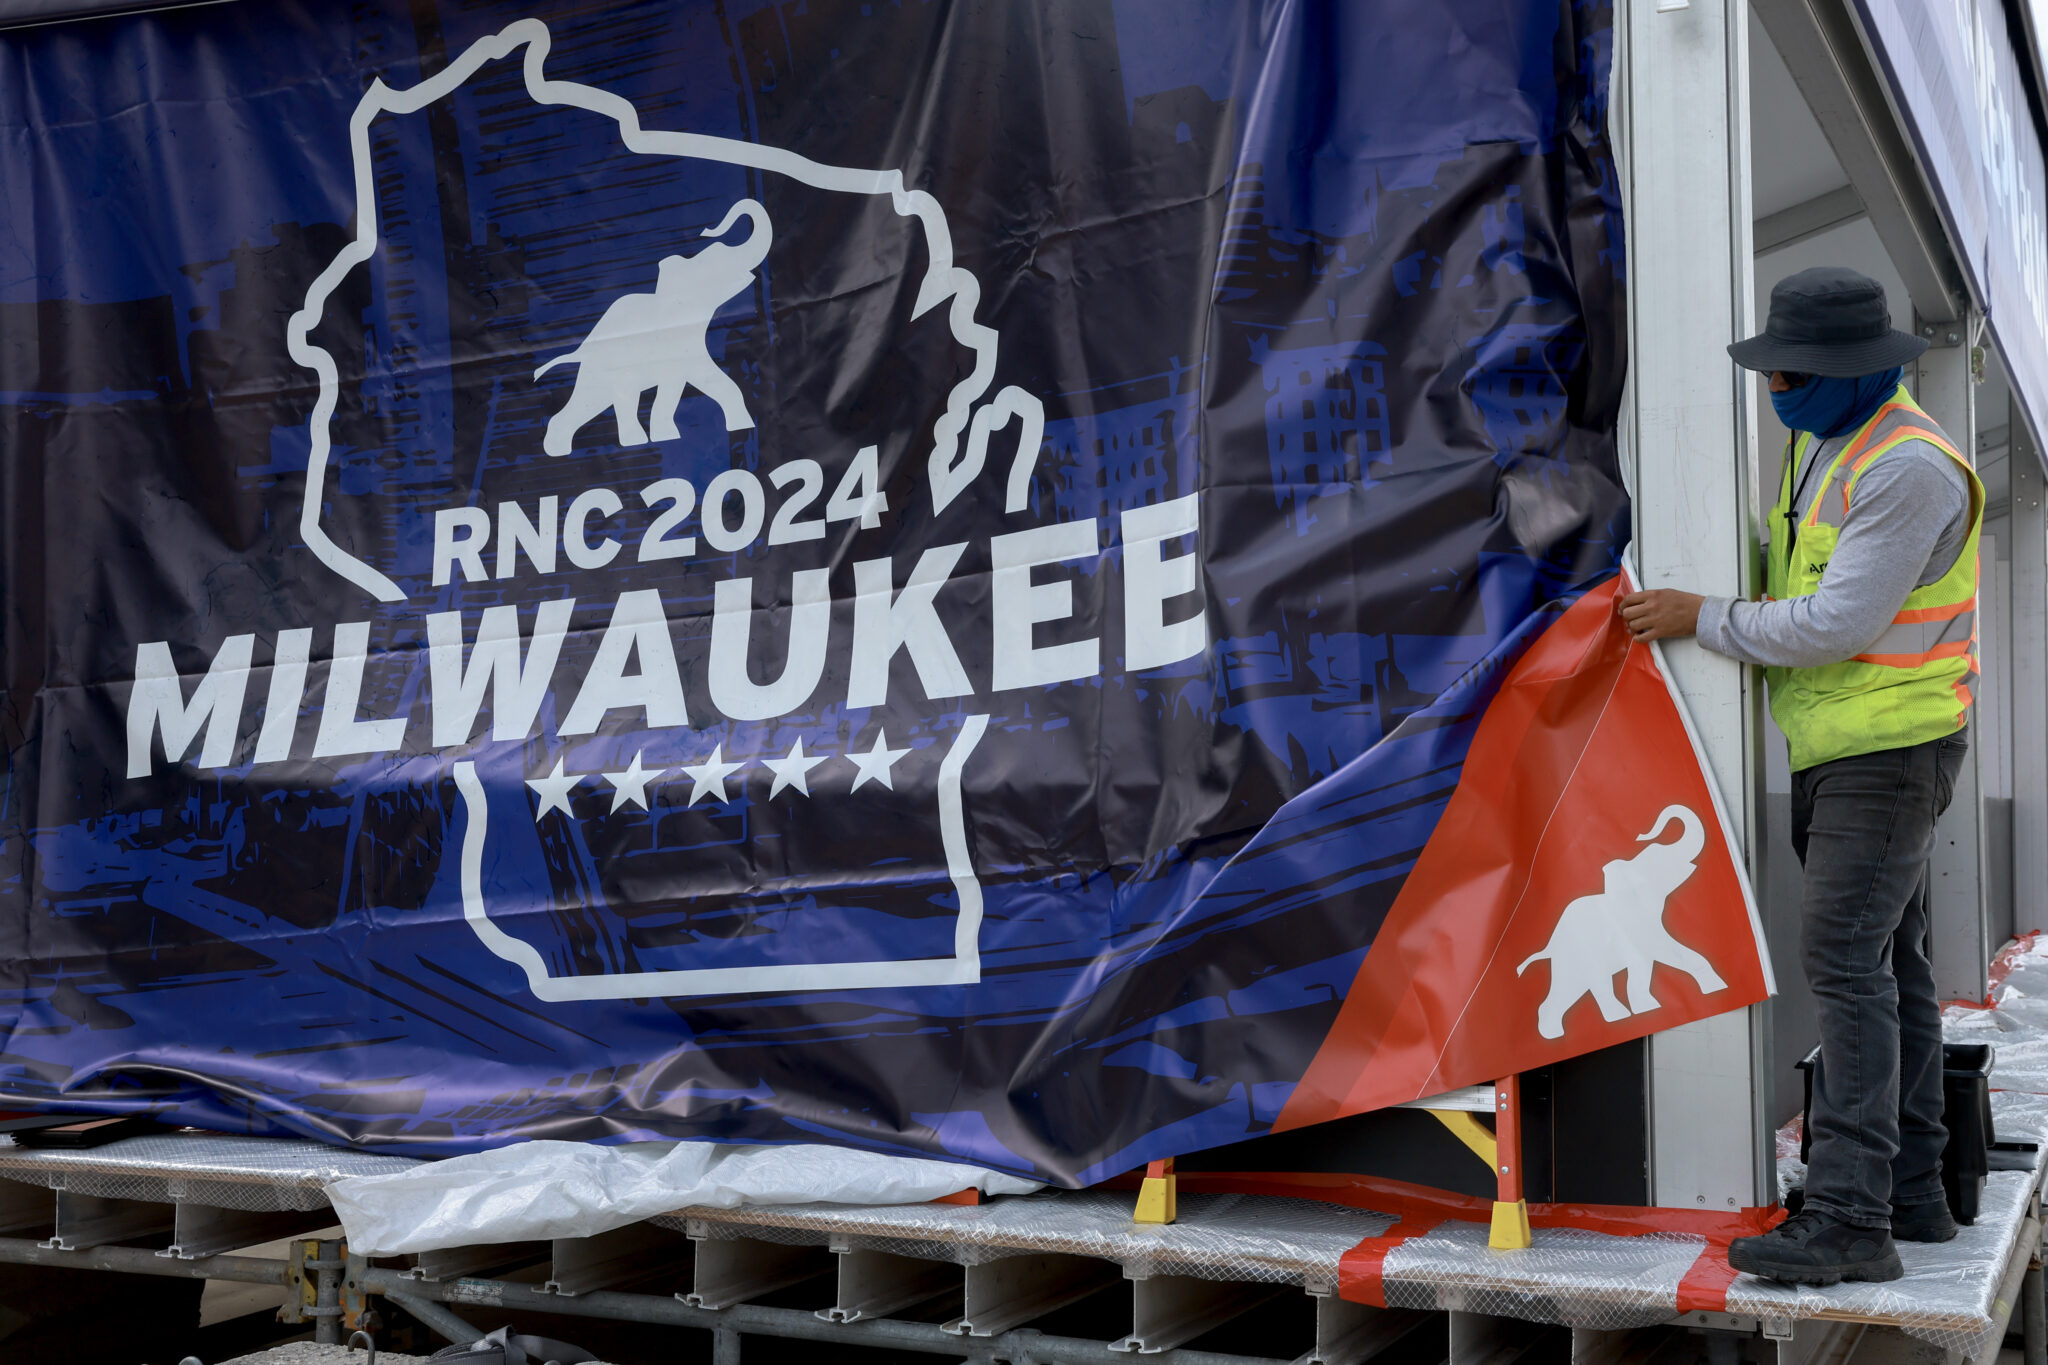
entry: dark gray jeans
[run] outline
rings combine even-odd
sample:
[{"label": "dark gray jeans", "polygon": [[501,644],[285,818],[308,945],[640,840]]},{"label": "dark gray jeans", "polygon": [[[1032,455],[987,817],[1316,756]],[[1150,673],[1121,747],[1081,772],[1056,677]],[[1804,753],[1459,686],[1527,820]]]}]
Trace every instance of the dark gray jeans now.
[{"label": "dark gray jeans", "polygon": [[1805,1200],[1845,1221],[1867,1227],[1888,1227],[1890,1203],[1912,1204],[1940,1197],[1943,1114],[1940,1010],[1928,955],[1928,870],[1936,820],[1947,807],[1968,746],[1965,732],[1919,745],[1831,761],[1792,775],[1792,840],[1803,866],[1802,964],[1816,1002],[1821,1052],[1808,1119],[1811,1141]]}]

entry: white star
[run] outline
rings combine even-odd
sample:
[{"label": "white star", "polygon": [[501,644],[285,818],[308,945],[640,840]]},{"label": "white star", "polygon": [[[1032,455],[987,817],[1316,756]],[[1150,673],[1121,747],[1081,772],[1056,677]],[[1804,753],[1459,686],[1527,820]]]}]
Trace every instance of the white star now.
[{"label": "white star", "polygon": [[807,774],[809,770],[827,759],[827,755],[805,756],[801,737],[794,744],[788,755],[780,759],[765,758],[760,761],[776,775],[769,793],[770,800],[786,787],[792,787],[808,798]]},{"label": "white star", "polygon": [[647,810],[646,784],[667,769],[644,770],[641,765],[641,752],[637,751],[628,769],[621,772],[608,772],[603,774],[616,790],[610,811],[615,813],[629,802]]},{"label": "white star", "polygon": [[729,800],[725,787],[725,780],[733,773],[746,766],[746,760],[728,763],[722,760],[722,743],[715,747],[711,756],[701,764],[683,766],[681,771],[692,779],[693,785],[688,805],[693,806],[707,795],[715,795],[717,802],[724,803]]},{"label": "white star", "polygon": [[550,774],[540,779],[528,779],[527,784],[541,799],[535,814],[536,824],[552,809],[558,809],[567,817],[573,818],[567,799],[570,791],[584,780],[586,775],[565,775],[563,760],[558,757]]},{"label": "white star", "polygon": [[859,770],[849,790],[856,791],[871,778],[893,791],[891,768],[896,761],[909,752],[908,748],[892,749],[887,746],[885,731],[879,731],[874,745],[865,755],[849,751],[845,756]]}]

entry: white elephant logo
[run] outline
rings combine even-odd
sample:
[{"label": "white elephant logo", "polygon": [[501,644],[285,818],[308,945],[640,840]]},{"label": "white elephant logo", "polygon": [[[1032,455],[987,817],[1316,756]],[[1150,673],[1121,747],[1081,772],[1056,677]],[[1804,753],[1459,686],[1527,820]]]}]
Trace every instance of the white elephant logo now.
[{"label": "white elephant logo", "polygon": [[[911,751],[889,747],[903,732],[877,729],[865,754],[848,746],[842,757],[858,771],[849,792],[868,782],[928,802],[941,858],[932,870],[950,886],[954,905],[949,953],[937,938],[915,955],[833,960],[835,938],[816,948],[797,930],[773,930],[792,952],[648,955],[643,970],[594,969],[584,960],[568,961],[551,945],[547,954],[514,931],[538,922],[499,902],[501,859],[527,857],[529,834],[552,810],[572,819],[566,793],[590,774],[568,773],[562,761],[537,782],[522,766],[522,747],[499,744],[482,757],[461,757],[451,767],[464,815],[458,873],[464,919],[487,950],[521,969],[534,996],[547,1001],[625,999],[780,990],[804,991],[973,984],[981,979],[982,888],[966,817],[965,772],[991,721],[984,712],[952,716],[953,698],[971,693],[947,683],[945,710],[931,717],[930,759],[921,771],[889,773]],[[1037,519],[1030,493],[1046,431],[1041,399],[1015,385],[997,386],[1000,335],[982,313],[982,285],[957,259],[947,213],[931,192],[907,184],[903,171],[824,164],[779,147],[704,133],[645,127],[635,106],[618,94],[546,74],[552,39],[545,23],[529,17],[478,40],[437,72],[405,90],[372,81],[349,124],[349,151],[357,187],[373,186],[376,160],[372,128],[383,115],[409,115],[451,96],[488,63],[518,57],[518,71],[534,107],[579,110],[611,121],[625,150],[639,156],[672,158],[686,174],[704,167],[742,168],[746,172],[892,209],[907,239],[901,268],[916,288],[909,316],[940,322],[969,363],[934,372],[931,381],[947,384],[944,410],[930,417],[922,470],[930,516],[936,516],[990,471],[1000,478],[1003,516]],[[693,254],[662,255],[666,245],[632,259],[659,258],[653,290],[614,296],[572,352],[549,359],[534,372],[536,382],[569,359],[579,366],[573,390],[552,409],[541,444],[547,456],[567,456],[580,429],[610,409],[622,447],[647,445],[639,408],[652,388],[652,439],[677,440],[681,399],[693,388],[719,405],[728,434],[776,422],[775,412],[752,413],[738,384],[712,359],[709,331],[721,306],[750,290],[770,252],[774,226],[762,202],[743,197],[702,237],[734,239],[702,243]],[[343,395],[343,362],[314,339],[329,301],[347,278],[384,250],[378,208],[366,198],[357,206],[355,234],[308,288],[304,304],[287,325],[287,350],[320,381],[312,417],[298,528],[307,550],[324,566],[380,603],[404,602],[409,588],[331,538],[326,527],[336,506],[332,422]],[[809,800],[806,775],[827,757],[804,749],[805,734],[782,756],[741,754],[731,739],[690,750],[700,763],[679,763],[674,749],[644,755],[673,766],[649,769],[638,754],[616,779],[614,814],[625,804],[648,810],[647,785],[665,774],[689,778],[685,807],[712,796],[725,805],[736,773],[755,762],[776,775],[766,799],[794,789],[790,800]],[[827,503],[823,519],[858,519],[864,528],[876,526],[881,515],[916,516],[909,502],[891,506],[878,495],[874,446],[851,462],[867,485],[850,479]],[[900,618],[917,622],[952,569],[947,546],[923,555],[902,593],[859,591],[869,602],[881,598],[889,630]],[[649,658],[643,638],[672,644],[655,591],[636,588],[615,602],[612,622],[636,641],[626,647],[646,678]],[[808,621],[822,608],[828,623],[832,603],[825,571],[805,569],[793,575],[803,600],[793,608]],[[785,704],[755,695],[768,690],[743,678],[748,719],[780,722]],[[726,588],[747,578],[722,578],[713,620],[740,621],[738,652],[745,657],[747,602],[728,610]],[[647,530],[643,550],[682,543],[656,529],[689,514],[673,501]],[[796,522],[800,481],[767,536],[770,546]],[[1150,545],[1199,528],[1156,519]],[[533,666],[534,687],[547,687],[555,655]],[[827,633],[792,624],[791,643],[803,629],[822,657]],[[484,687],[473,650],[466,675]],[[547,609],[568,612],[574,599],[553,598]],[[528,788],[543,798],[538,811],[528,805]],[[622,616],[631,600],[642,616]],[[889,568],[886,556],[864,563]],[[527,439],[521,422],[511,439]],[[436,608],[449,606],[437,589]]]},{"label": "white elephant logo", "polygon": [[[1705,995],[1720,991],[1727,985],[1704,956],[1676,939],[1663,924],[1666,899],[1691,877],[1705,841],[1704,823],[1688,806],[1667,805],[1650,832],[1637,839],[1650,845],[1633,858],[1605,863],[1603,892],[1578,898],[1565,907],[1545,948],[1524,961],[1517,970],[1518,977],[1540,959],[1551,964],[1551,988],[1538,1013],[1538,1032],[1547,1040],[1563,1037],[1565,1013],[1587,995],[1592,995],[1605,1021],[1612,1023],[1660,1008],[1651,988],[1653,969],[1659,962],[1690,975]],[[1682,827],[1680,837],[1672,843],[1655,842],[1674,821]],[[1626,971],[1627,1005],[1616,997],[1615,977]]]},{"label": "white elephant logo", "polygon": [[[978,315],[982,287],[957,260],[945,210],[929,191],[908,186],[902,171],[827,165],[780,148],[709,134],[643,127],[637,110],[617,93],[545,75],[552,39],[545,22],[527,17],[477,41],[435,74],[404,90],[372,81],[348,125],[355,185],[373,183],[372,127],[382,114],[412,113],[449,96],[487,63],[519,53],[526,92],[537,106],[580,109],[613,120],[625,147],[637,154],[722,164],[783,177],[811,188],[888,202],[921,245],[924,264],[911,316],[941,311],[955,343],[973,355],[932,426],[925,480],[936,515],[981,477],[997,434],[1015,422],[1019,431],[1004,487],[1004,513],[1024,513],[1045,430],[1042,400],[1013,384],[994,390],[999,333]],[[568,403],[549,423],[542,447],[551,455],[565,455],[578,428],[610,407],[615,414],[622,443],[645,444],[636,404],[649,387],[656,390],[653,423],[656,440],[675,437],[674,415],[684,390],[693,385],[720,404],[730,432],[755,426],[737,386],[709,360],[705,337],[715,309],[749,285],[770,244],[770,220],[759,202],[744,200],[708,236],[720,236],[745,215],[753,229],[745,245],[715,244],[690,257],[666,257],[654,291],[618,299],[581,345],[539,370],[573,357],[579,362],[579,379]],[[312,413],[298,533],[318,561],[377,601],[395,604],[409,595],[399,582],[333,540],[326,525],[331,509],[332,422],[342,390],[340,364],[314,337],[330,298],[346,277],[380,250],[379,217],[366,207],[357,214],[355,235],[310,285],[304,303],[286,324],[287,352],[318,378],[318,396]]]},{"label": "white elephant logo", "polygon": [[773,239],[769,216],[761,204],[749,198],[736,204],[718,225],[703,232],[704,237],[721,238],[744,216],[751,221],[751,232],[744,244],[713,243],[692,256],[670,255],[659,261],[656,289],[649,293],[628,293],[611,303],[577,349],[544,363],[535,372],[536,381],[556,366],[574,361],[579,373],[569,400],[548,422],[542,447],[549,456],[565,456],[578,429],[609,408],[614,414],[620,446],[638,446],[649,441],[637,415],[643,393],[655,390],[650,424],[654,441],[679,439],[675,416],[686,388],[693,387],[719,404],[728,432],[752,429],[755,424],[739,388],[710,356],[707,333],[714,315],[724,303],[751,285]]}]

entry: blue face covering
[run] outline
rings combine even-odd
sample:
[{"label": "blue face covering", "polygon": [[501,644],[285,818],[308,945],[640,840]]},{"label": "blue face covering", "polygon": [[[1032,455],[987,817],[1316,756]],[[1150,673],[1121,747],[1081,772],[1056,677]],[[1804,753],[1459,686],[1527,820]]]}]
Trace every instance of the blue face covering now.
[{"label": "blue face covering", "polygon": [[1851,432],[1868,420],[1895,392],[1903,374],[1902,366],[1878,373],[1854,378],[1811,376],[1801,388],[1771,395],[1774,408],[1781,422],[1791,430],[1809,432],[1825,440]]}]

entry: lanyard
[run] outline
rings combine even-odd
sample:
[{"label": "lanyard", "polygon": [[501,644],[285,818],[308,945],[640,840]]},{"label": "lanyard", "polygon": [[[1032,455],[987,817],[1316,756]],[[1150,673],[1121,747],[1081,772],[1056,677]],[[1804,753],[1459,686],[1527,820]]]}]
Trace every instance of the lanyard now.
[{"label": "lanyard", "polygon": [[1800,515],[1799,506],[1815,468],[1820,464],[1826,442],[1816,434],[1804,468],[1799,471],[1797,487],[1793,487],[1793,463],[1797,454],[1796,433],[1788,435],[1785,481],[1790,494],[1786,501],[1785,520],[1785,563],[1788,574],[1792,562],[1793,548],[1796,543],[1797,523]]}]

